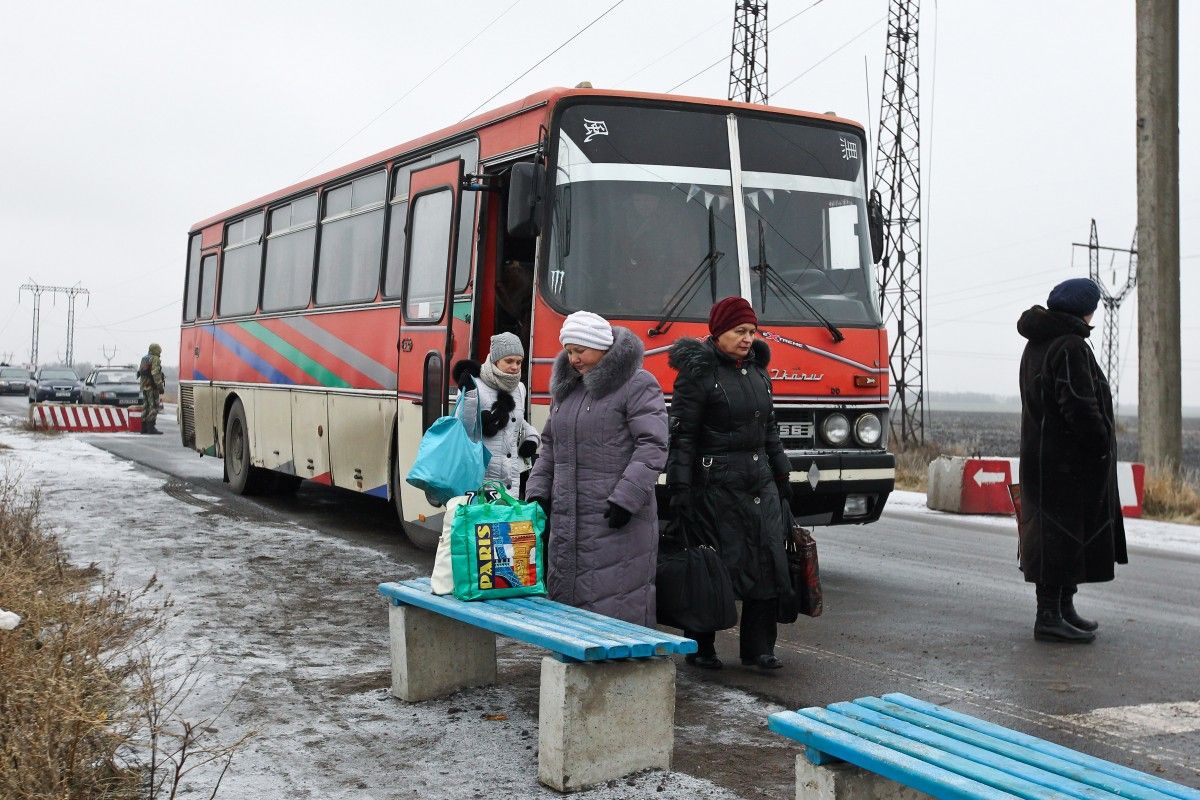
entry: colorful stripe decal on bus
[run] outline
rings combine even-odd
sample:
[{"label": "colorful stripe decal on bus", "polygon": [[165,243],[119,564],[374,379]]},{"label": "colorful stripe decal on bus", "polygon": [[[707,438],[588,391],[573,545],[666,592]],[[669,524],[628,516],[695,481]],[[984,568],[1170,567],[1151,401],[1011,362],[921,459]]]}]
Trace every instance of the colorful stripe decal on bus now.
[{"label": "colorful stripe decal on bus", "polygon": [[324,349],[375,382],[381,388],[395,390],[397,386],[397,377],[395,371],[376,361],[305,317],[291,317],[278,320],[281,324],[286,325]]},{"label": "colorful stripe decal on bus", "polygon": [[330,370],[305,354],[290,343],[258,322],[239,323],[240,328],[292,363],[320,385],[333,388],[351,388],[351,384],[338,376]]},{"label": "colorful stripe decal on bus", "polygon": [[234,338],[232,334],[220,327],[213,329],[214,340],[223,346],[266,379],[271,383],[288,384],[293,382],[286,375],[273,367],[265,360],[254,353],[246,346]]}]

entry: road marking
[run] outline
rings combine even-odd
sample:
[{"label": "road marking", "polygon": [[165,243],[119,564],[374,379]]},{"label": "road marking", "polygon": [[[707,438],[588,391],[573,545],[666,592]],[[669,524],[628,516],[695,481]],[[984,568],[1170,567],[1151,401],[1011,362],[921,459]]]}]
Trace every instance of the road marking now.
[{"label": "road marking", "polygon": [[1157,735],[1180,734],[1200,731],[1200,701],[1184,701],[1172,703],[1154,703],[1096,709],[1087,713],[1058,716],[1061,720],[1106,732],[1122,738],[1139,738]]}]

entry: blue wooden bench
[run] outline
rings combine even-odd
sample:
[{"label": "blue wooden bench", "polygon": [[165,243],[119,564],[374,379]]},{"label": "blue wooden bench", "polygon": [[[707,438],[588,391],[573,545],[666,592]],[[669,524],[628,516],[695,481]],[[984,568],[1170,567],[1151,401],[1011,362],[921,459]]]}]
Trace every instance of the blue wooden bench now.
[{"label": "blue wooden bench", "polygon": [[[1071,797],[1086,800],[1125,798],[1129,800],[1200,800],[1199,791],[899,693],[770,715],[769,729],[806,745],[804,757],[797,757],[797,797],[802,783],[808,784],[805,796],[842,797],[873,791],[867,784],[881,777],[936,798],[1028,798],[1036,800]],[[845,761],[867,772],[824,771],[805,766],[805,757],[811,765],[825,765]]]},{"label": "blue wooden bench", "polygon": [[648,768],[669,769],[674,734],[675,666],[669,655],[696,652],[696,641],[536,597],[463,602],[451,596],[432,595],[428,577],[380,584],[377,591],[389,600],[393,695],[409,703],[442,697],[465,688],[496,682],[496,635],[502,635],[549,651],[542,661],[539,709],[539,780],[560,791],[573,791]]}]

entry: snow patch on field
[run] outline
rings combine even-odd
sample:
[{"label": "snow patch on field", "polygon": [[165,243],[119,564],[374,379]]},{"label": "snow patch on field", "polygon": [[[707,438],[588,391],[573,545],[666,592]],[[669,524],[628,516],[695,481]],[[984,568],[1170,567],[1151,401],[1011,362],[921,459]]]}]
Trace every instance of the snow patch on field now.
[{"label": "snow patch on field", "polygon": [[[245,731],[258,732],[225,777],[220,797],[279,797],[370,800],[410,797],[455,800],[488,796],[559,797],[537,783],[537,661],[541,651],[504,639],[499,640],[500,685],[467,691],[440,701],[408,705],[391,697],[386,604],[376,594],[377,582],[415,577],[415,569],[378,552],[292,524],[247,519],[217,497],[183,489],[191,504],[163,491],[164,479],[69,436],[32,435],[9,428],[0,432],[0,472],[20,477],[23,489],[41,491],[43,523],[56,531],[76,563],[96,562],[127,586],[142,585],[155,574],[176,601],[165,644],[171,651],[201,660],[201,680],[187,712],[196,719],[232,701],[217,736],[229,742]],[[756,744],[765,733],[765,715],[777,709],[736,690],[693,687],[710,707],[709,724],[680,729],[680,736],[697,747]],[[739,796],[710,782],[679,773],[650,772],[580,793],[589,800],[634,800],[681,797],[735,800]],[[199,778],[181,796],[208,798],[208,774]],[[681,693],[691,684],[681,675]]]}]

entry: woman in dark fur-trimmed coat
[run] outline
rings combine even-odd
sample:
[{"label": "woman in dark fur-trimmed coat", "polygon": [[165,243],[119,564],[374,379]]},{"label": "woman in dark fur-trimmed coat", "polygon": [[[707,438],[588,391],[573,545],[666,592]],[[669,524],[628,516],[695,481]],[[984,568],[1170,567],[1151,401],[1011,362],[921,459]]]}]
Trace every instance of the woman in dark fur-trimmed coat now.
[{"label": "woman in dark fur-trimmed coat", "polygon": [[548,592],[553,600],[652,628],[656,623],[655,578],[658,544],[658,526],[655,487],[667,457],[667,418],[662,389],[654,376],[643,368],[643,343],[628,329],[612,326],[600,316],[582,310],[567,317],[559,337],[564,347],[554,363],[551,380],[552,407],[541,437],[541,454],[526,485],[526,497],[541,503],[549,515]]},{"label": "woman in dark fur-trimmed coat", "polygon": [[[782,666],[774,654],[779,600],[791,594],[784,544],[785,525],[781,503],[790,498],[790,464],[779,439],[773,408],[771,384],[766,369],[771,353],[766,343],[756,337],[757,318],[748,302],[738,296],[719,301],[710,312],[709,339],[679,339],[670,348],[669,363],[677,372],[670,411],[671,440],[666,477],[674,511],[684,516],[689,533],[717,548],[728,569],[736,595],[743,601],[739,651],[743,663],[770,670]],[[690,631],[685,634],[699,642],[699,650],[687,660],[700,668],[717,669],[722,665],[715,651],[715,633]]]}]

